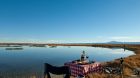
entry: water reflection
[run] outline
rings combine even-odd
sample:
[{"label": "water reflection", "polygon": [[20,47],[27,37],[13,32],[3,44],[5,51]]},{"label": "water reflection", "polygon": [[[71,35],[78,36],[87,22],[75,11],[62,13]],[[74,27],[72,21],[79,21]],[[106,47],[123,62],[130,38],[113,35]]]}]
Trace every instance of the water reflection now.
[{"label": "water reflection", "polygon": [[5,50],[4,47],[1,47],[0,50],[0,71],[43,71],[43,63],[47,62],[53,65],[58,65],[56,66],[63,65],[65,61],[66,62],[78,59],[80,59],[80,55],[83,50],[84,50],[89,57],[89,60],[95,60],[100,62],[109,61],[113,60],[114,59],[122,57],[126,57],[130,55],[131,55],[135,54],[131,51],[126,50],[124,53],[124,49],[113,49],[103,48],[85,47],[80,47],[76,46],[72,47],[73,46],[69,47],[65,46],[66,47],[57,47],[53,48],[47,47],[31,47],[23,46],[24,49],[22,50]]}]

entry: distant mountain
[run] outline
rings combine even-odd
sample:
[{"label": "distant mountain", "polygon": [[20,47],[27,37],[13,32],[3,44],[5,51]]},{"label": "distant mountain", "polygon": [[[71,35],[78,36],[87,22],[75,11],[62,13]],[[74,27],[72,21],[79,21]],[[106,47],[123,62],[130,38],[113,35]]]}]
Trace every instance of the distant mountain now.
[{"label": "distant mountain", "polygon": [[109,44],[140,44],[140,42],[121,42],[115,41],[106,42]]}]

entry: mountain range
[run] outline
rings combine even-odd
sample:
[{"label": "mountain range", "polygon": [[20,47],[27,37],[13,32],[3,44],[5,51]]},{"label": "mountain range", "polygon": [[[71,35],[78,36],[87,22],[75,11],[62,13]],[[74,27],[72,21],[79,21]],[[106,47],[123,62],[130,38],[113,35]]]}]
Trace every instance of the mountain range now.
[{"label": "mountain range", "polygon": [[111,42],[107,42],[107,44],[140,44],[140,42],[123,42],[113,41],[109,41]]}]

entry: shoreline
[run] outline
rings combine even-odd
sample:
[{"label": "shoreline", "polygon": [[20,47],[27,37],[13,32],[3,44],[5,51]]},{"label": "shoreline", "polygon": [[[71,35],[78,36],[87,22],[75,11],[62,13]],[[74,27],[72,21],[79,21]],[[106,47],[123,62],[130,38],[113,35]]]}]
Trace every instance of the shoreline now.
[{"label": "shoreline", "polygon": [[[46,45],[51,46],[82,46],[95,47],[110,48],[123,48],[127,50],[133,51],[136,55],[131,55],[127,57],[124,58],[124,74],[123,72],[124,78],[130,77],[133,73],[132,72],[134,68],[140,68],[140,44],[45,44],[29,43],[23,43],[25,44],[19,43],[11,43],[13,44],[9,43],[0,43],[0,46],[6,45],[10,46],[8,45],[13,45],[28,46],[32,46],[30,45],[38,46],[42,46]],[[89,74],[86,78],[108,78],[108,74],[104,74],[92,73],[93,74]],[[104,66],[105,65],[107,65],[113,67],[117,67],[120,61],[119,59],[115,59],[112,61],[105,62]],[[120,78],[118,77],[120,76],[116,77],[114,78]]]}]

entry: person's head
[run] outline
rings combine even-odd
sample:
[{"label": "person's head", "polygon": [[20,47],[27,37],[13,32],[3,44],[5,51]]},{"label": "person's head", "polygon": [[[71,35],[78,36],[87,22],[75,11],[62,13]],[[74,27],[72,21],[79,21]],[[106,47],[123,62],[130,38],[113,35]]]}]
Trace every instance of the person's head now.
[{"label": "person's head", "polygon": [[85,51],[83,51],[83,54],[85,54]]}]

